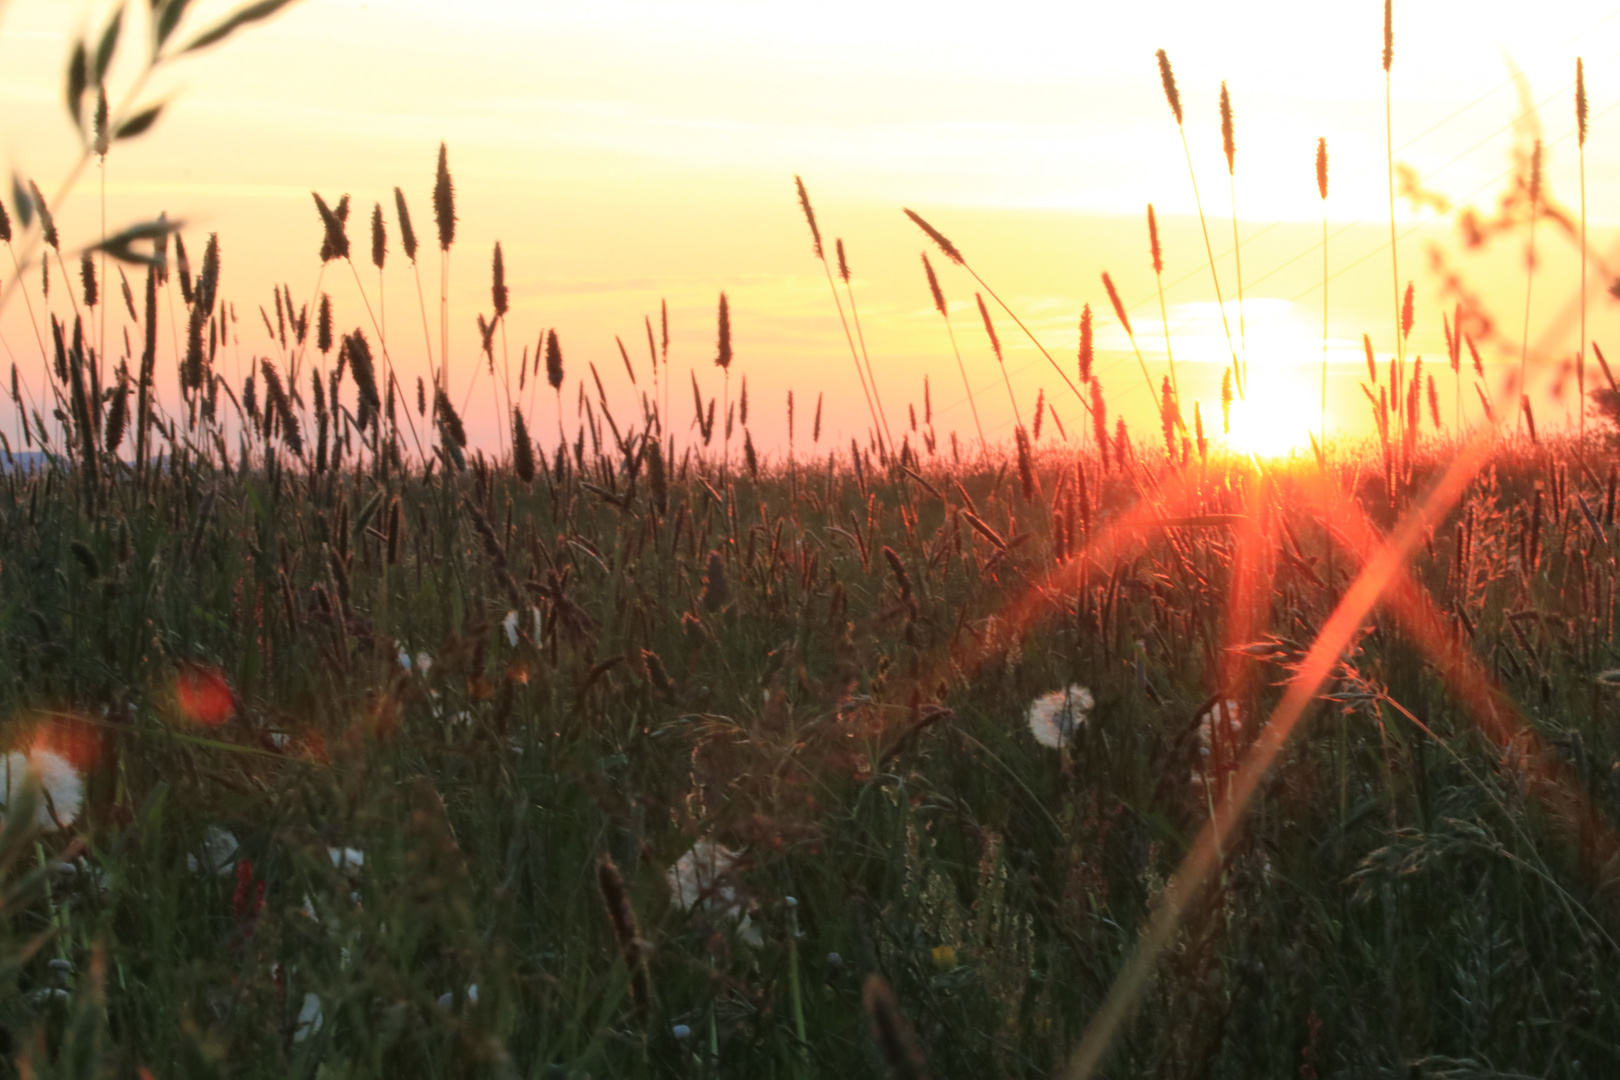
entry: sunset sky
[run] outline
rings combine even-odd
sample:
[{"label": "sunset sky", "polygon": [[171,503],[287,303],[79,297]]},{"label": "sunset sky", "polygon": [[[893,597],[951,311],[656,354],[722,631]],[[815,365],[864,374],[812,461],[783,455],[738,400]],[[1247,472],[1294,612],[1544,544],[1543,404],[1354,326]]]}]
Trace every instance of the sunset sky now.
[{"label": "sunset sky", "polygon": [[[1163,369],[1164,339],[1147,247],[1144,204],[1154,202],[1164,235],[1166,300],[1184,392],[1218,428],[1217,383],[1226,349],[1181,144],[1158,80],[1154,50],[1169,51],[1186,109],[1186,130],[1234,332],[1238,330],[1229,191],[1216,111],[1220,81],[1228,81],[1237,118],[1236,193],[1242,248],[1247,356],[1256,394],[1246,413],[1285,447],[1314,425],[1322,344],[1321,213],[1312,160],[1319,135],[1329,151],[1331,427],[1365,433],[1363,332],[1382,357],[1394,349],[1384,138],[1381,5],[1272,3],[1119,5],[697,2],[303,1],[275,20],[160,75],[146,97],[173,101],[152,134],[114,149],[105,175],[110,226],[166,211],[185,220],[194,253],[218,230],[224,255],[223,294],[238,305],[238,357],[223,365],[235,383],[270,345],[256,310],[283,281],[302,302],[315,287],[321,231],[309,190],[356,200],[349,233],[362,250],[372,203],[381,199],[393,239],[383,291],[390,353],[409,378],[426,368],[414,280],[393,236],[392,187],[401,185],[426,236],[437,144],[447,142],[461,217],[452,258],[452,383],[458,404],[475,369],[477,311],[489,312],[490,249],[501,241],[511,282],[510,365],[547,325],[558,329],[568,376],[562,420],[574,433],[576,381],[593,361],[621,418],[632,413],[630,384],[612,338],[621,335],[646,383],[644,315],[670,304],[673,429],[683,437],[692,416],[690,370],[715,394],[715,299],[725,289],[735,322],[734,386],[747,374],[755,441],[783,447],[785,394],[795,392],[803,445],[817,393],[825,393],[823,448],[866,433],[865,409],[835,310],[794,196],[793,175],[804,176],[828,242],[846,240],[866,343],[896,438],[928,375],[937,429],[973,431],[960,376],[917,260],[929,243],[900,213],[910,206],[947,234],[1073,376],[1080,305],[1097,312],[1098,370],[1111,402],[1144,437],[1156,430],[1143,380],[1098,279],[1106,268],[1118,283],[1155,380]],[[1609,253],[1620,232],[1620,14],[1596,3],[1468,5],[1396,4],[1393,126],[1396,155],[1432,190],[1489,215],[1510,177],[1514,144],[1544,138],[1549,196],[1572,211],[1579,207],[1572,98],[1575,56],[1584,56],[1592,117],[1586,163],[1592,249]],[[12,0],[0,4],[0,145],[10,166],[53,192],[78,151],[60,89],[72,35],[99,32],[111,5]],[[1549,397],[1558,362],[1575,349],[1576,248],[1543,223],[1529,322],[1545,423],[1572,412],[1572,399]],[[1455,219],[1399,202],[1400,276],[1418,283],[1413,351],[1445,364],[1438,295],[1426,248],[1435,240],[1455,250]],[[964,272],[935,259],[990,438],[1008,438],[1012,414]],[[1459,262],[1516,347],[1526,310],[1522,229]],[[1080,406],[1003,312],[995,314],[1025,419],[1043,387],[1073,439],[1082,425]],[[59,214],[66,244],[93,241],[99,227],[93,171]],[[13,301],[0,317],[10,355],[39,389],[39,356],[25,310]],[[371,327],[347,269],[333,263],[321,280],[346,328]],[[487,372],[471,387],[470,424],[492,446],[496,409]],[[1617,326],[1605,281],[1593,274],[1591,335],[1602,341]],[[438,252],[425,244],[420,266],[436,343]],[[555,433],[557,403],[548,390],[525,409],[536,433]],[[234,5],[199,0],[188,26],[202,27]],[[113,69],[114,99],[134,72],[132,48]],[[1455,401],[1449,371],[1440,379],[1447,423]],[[361,263],[374,302],[377,275]]]}]

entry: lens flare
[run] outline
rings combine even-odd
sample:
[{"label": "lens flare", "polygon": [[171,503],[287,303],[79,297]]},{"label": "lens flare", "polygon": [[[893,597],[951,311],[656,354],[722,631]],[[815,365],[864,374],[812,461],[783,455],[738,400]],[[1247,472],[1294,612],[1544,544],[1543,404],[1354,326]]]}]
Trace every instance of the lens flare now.
[{"label": "lens flare", "polygon": [[176,697],[182,713],[188,720],[209,727],[217,727],[232,717],[235,711],[232,691],[224,676],[215,668],[194,664],[183,667],[176,677]]}]

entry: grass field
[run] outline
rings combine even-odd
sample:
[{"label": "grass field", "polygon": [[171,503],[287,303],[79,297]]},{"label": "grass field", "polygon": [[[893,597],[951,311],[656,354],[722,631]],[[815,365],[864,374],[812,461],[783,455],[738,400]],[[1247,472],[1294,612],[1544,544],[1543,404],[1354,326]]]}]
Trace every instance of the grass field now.
[{"label": "grass field", "polygon": [[[1091,371],[1091,310],[1083,316],[1077,379],[1054,360],[1053,399],[1089,412],[1083,430],[1041,429],[1047,396],[1007,444],[934,428],[932,401],[881,404],[871,360],[849,344],[873,420],[865,441],[830,447],[805,393],[787,451],[756,448],[722,294],[715,342],[723,393],[686,404],[649,321],[639,401],[617,401],[565,364],[554,330],[512,371],[504,353],[508,296],[498,245],[481,354],[454,360],[508,421],[495,446],[471,445],[445,383],[445,301],[431,379],[401,381],[369,310],[334,313],[319,275],[353,273],[348,202],[315,201],[325,242],[307,304],[283,284],[261,308],[269,356],[249,345],[245,381],[222,374],[250,323],[222,293],[217,236],[193,263],[167,219],[65,253],[40,191],[17,184],[0,238],[20,260],[1,300],[28,305],[39,366],[12,367],[0,487],[0,1072],[21,1077],[1023,1077],[1058,1076],[1502,1078],[1620,1076],[1620,678],[1615,384],[1594,395],[1590,429],[1538,433],[1529,397],[1492,427],[1445,426],[1435,376],[1398,354],[1366,373],[1376,439],[1271,461],[1227,452],[1215,416],[1183,415],[1172,368],[1162,375],[1161,433],[1131,435]],[[156,121],[134,95],[111,112],[98,82],[118,26],[69,63],[68,103],[90,162]],[[1482,409],[1493,410],[1472,336],[1489,322],[1456,308],[1444,386],[1460,402],[1472,353]],[[453,187],[442,147],[428,247],[454,244]],[[1537,219],[1538,171],[1492,229]],[[415,271],[419,244],[398,188],[393,234]],[[802,184],[797,192],[836,302],[835,276]],[[934,226],[912,215],[945,258],[978,276]],[[153,34],[172,32],[186,4],[161,0]],[[380,274],[388,247],[377,203],[371,256]],[[1233,351],[1226,404],[1249,377]],[[1159,54],[1168,102],[1182,121],[1168,58]],[[250,5],[219,39],[277,6]],[[430,366],[429,293],[417,293]],[[1401,345],[1414,317],[1395,292]],[[999,360],[991,307],[978,307]]]},{"label": "grass field", "polygon": [[[868,972],[886,977],[939,1075],[1044,1075],[1060,1067],[1301,656],[1367,558],[1345,508],[1325,516],[1317,465],[1263,471],[1237,461],[1169,465],[1145,448],[1113,466],[1056,452],[1038,458],[1027,499],[1014,466],[925,458],[908,471],[817,457],[727,477],[709,457],[659,453],[636,433],[627,452],[546,454],[533,481],[475,456],[467,472],[309,469],[273,447],[248,471],[199,454],[90,488],[84,468],[7,474],[0,497],[3,701],[15,744],[55,747],[84,771],[79,820],[10,854],[13,878],[40,865],[48,874],[7,909],[11,950],[30,949],[0,998],[17,1068],[190,1074],[819,1075],[879,1068],[860,994]],[[1614,661],[1614,486],[1585,480],[1567,444],[1502,446],[1411,567],[1509,712],[1480,717],[1476,693],[1387,606],[1368,620],[1270,772],[1114,1046],[1114,1074],[1219,1075],[1599,1075],[1617,1061],[1612,821],[1620,770],[1606,670]],[[1094,704],[1071,729],[1048,708],[1045,746],[1030,725],[1035,699],[1077,684]],[[603,856],[616,863],[632,928],[619,943],[597,876]],[[1388,522],[1389,491],[1364,476],[1356,506]],[[1431,465],[1419,454],[1395,501],[1424,490]],[[1146,507],[1183,525],[1131,527]],[[1361,460],[1325,474],[1348,489]],[[1231,700],[1231,721],[1210,724],[1211,703]]]}]

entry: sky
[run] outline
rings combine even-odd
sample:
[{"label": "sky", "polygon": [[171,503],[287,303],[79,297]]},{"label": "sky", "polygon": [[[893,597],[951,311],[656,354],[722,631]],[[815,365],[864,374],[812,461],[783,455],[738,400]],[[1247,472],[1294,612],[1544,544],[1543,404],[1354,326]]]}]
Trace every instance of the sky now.
[{"label": "sky", "polygon": [[[1620,237],[1620,13],[1592,3],[1513,5],[1397,3],[1390,117],[1395,159],[1451,205],[1396,203],[1397,271],[1391,270],[1380,5],[943,3],[579,2],[302,0],[271,22],[157,73],[139,100],[169,102],[151,133],[113,148],[104,175],[92,167],[57,209],[66,245],[95,240],[103,180],[109,228],[165,212],[182,220],[193,253],[218,231],[224,260],[222,290],[240,317],[224,372],[237,384],[255,356],[280,357],[255,311],[284,282],[299,301],[330,292],[341,328],[380,329],[407,384],[438,348],[438,251],[418,253],[423,295],[398,247],[392,190],[401,187],[425,236],[438,144],[447,144],[460,222],[449,260],[450,381],[477,440],[494,448],[505,402],[478,356],[476,315],[490,312],[490,253],[501,243],[513,302],[494,365],[512,378],[544,327],[557,330],[568,378],[560,401],[543,385],[518,397],[536,432],[577,431],[577,388],[594,366],[621,420],[650,381],[643,317],[669,307],[671,364],[661,375],[678,439],[690,432],[693,375],[704,397],[723,393],[715,359],[717,299],[726,291],[734,328],[733,398],[747,377],[752,438],[763,451],[787,447],[786,395],[797,401],[796,445],[803,448],[818,395],[824,410],[820,449],[865,437],[871,421],[849,345],[793,190],[802,175],[827,241],[847,244],[853,298],[879,398],[896,440],[930,410],[941,440],[977,438],[965,379],[991,441],[1010,437],[1014,403],[1027,424],[1043,391],[1064,427],[1042,439],[1078,438],[1085,414],[1063,380],[990,296],[1012,401],[981,323],[973,292],[993,288],[1073,380],[1081,305],[1096,313],[1097,371],[1112,408],[1143,436],[1157,430],[1146,379],[1100,283],[1104,269],[1117,281],[1152,381],[1165,375],[1165,321],[1186,409],[1196,400],[1214,431],[1221,368],[1236,351],[1248,361],[1250,399],[1238,406],[1244,447],[1282,451],[1321,424],[1323,208],[1313,169],[1317,138],[1328,143],[1328,430],[1337,436],[1366,434],[1364,333],[1381,359],[1395,350],[1394,290],[1414,282],[1417,319],[1406,350],[1444,368],[1443,291],[1431,251],[1439,250],[1495,318],[1501,337],[1484,351],[1497,397],[1525,342],[1539,419],[1550,425],[1576,408],[1558,372],[1577,347],[1579,248],[1544,220],[1527,310],[1526,229],[1517,228],[1470,252],[1458,245],[1457,210],[1471,205],[1488,218],[1532,139],[1542,137],[1548,197],[1578,213],[1579,179],[1573,104],[1574,57],[1583,55],[1592,110],[1586,160],[1589,248],[1607,258]],[[70,42],[105,25],[111,4],[10,0],[0,5],[0,148],[12,170],[56,193],[80,149],[61,97]],[[392,240],[386,272],[319,264],[321,227],[309,192],[355,200],[349,235],[363,251],[371,205],[381,201]],[[26,310],[13,300],[0,315],[7,361],[39,390],[40,357]],[[940,258],[900,209],[912,207],[957,243],[984,284]],[[927,249],[940,274],[963,367],[931,302],[918,255]],[[1186,150],[1166,102],[1153,55],[1167,49],[1184,103]],[[1601,273],[1589,281],[1589,336],[1602,341],[1616,323]],[[1476,392],[1442,372],[1443,417],[1479,419]],[[1216,102],[1224,79],[1236,111],[1236,169],[1228,179]],[[1164,319],[1148,254],[1145,206],[1154,203],[1164,244]],[[140,49],[126,46],[108,82],[115,102],[138,73]],[[1223,328],[1192,181],[1195,177],[1233,343]],[[194,33],[233,5],[197,0],[185,25]],[[1232,236],[1235,202],[1244,299],[1239,310]],[[614,342],[617,334],[631,353],[635,385]]]}]

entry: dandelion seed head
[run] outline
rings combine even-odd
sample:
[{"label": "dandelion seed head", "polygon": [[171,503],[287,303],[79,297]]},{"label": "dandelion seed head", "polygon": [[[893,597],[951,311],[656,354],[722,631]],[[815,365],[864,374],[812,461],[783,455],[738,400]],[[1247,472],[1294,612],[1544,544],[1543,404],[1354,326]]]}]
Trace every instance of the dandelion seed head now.
[{"label": "dandelion seed head", "polygon": [[0,773],[0,804],[9,805],[22,789],[27,776],[32,773],[39,788],[39,798],[34,817],[35,826],[46,832],[55,832],[58,826],[70,826],[82,810],[84,795],[84,783],[78,772],[68,760],[52,750],[37,747],[25,753],[16,750],[6,754]]},{"label": "dandelion seed head", "polygon": [[1054,691],[1037,698],[1028,709],[1028,723],[1032,735],[1041,745],[1056,749],[1071,743],[1075,734],[1095,704],[1092,693],[1086,688],[1074,683],[1065,690]]}]

